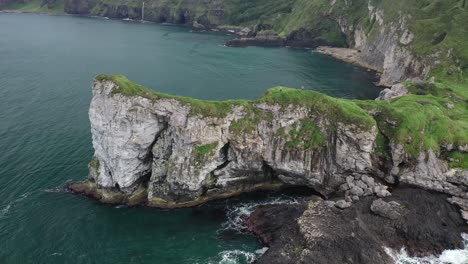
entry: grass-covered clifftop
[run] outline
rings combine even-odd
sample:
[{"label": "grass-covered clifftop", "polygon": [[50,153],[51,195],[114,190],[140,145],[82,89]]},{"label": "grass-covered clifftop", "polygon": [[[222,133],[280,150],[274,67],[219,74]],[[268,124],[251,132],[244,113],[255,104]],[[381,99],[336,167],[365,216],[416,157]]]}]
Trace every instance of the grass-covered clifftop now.
[{"label": "grass-covered clifftop", "polygon": [[[100,81],[108,80],[114,82],[118,87],[113,93],[128,96],[139,96],[153,100],[166,99],[173,99],[189,106],[193,115],[216,117],[224,117],[231,111],[233,106],[243,106],[250,113],[245,120],[240,120],[238,127],[234,124],[230,131],[242,134],[249,133],[261,121],[268,121],[272,117],[253,106],[264,103],[284,107],[305,107],[317,115],[324,115],[334,122],[339,122],[356,125],[357,129],[369,129],[376,123],[381,135],[377,138],[376,155],[388,148],[389,142],[402,145],[407,153],[414,158],[418,157],[420,152],[430,149],[438,153],[444,153],[453,158],[452,166],[467,168],[467,154],[456,151],[447,151],[447,146],[468,146],[468,104],[465,87],[461,86],[451,86],[443,83],[431,84],[427,83],[415,85],[408,84],[409,90],[415,93],[387,101],[351,100],[334,98],[315,92],[283,87],[270,88],[262,97],[253,101],[244,100],[222,101],[205,101],[186,97],[174,96],[156,92],[134,83],[122,76],[104,75],[99,75],[95,78]],[[316,133],[312,124],[306,125],[296,133],[302,139],[308,139],[312,142],[318,142],[323,135]],[[281,136],[280,130],[277,135]]]},{"label": "grass-covered clifftop", "polygon": [[154,91],[132,82],[123,76],[102,74],[95,77],[96,80],[101,81],[107,80],[115,83],[119,87],[113,90],[113,94],[121,94],[127,96],[140,96],[154,101],[162,99],[173,99],[189,106],[192,115],[197,115],[213,117],[224,117],[231,111],[233,106],[242,106],[250,112],[252,112],[251,119],[257,119],[261,116],[252,105],[264,103],[272,105],[275,104],[284,107],[292,106],[309,108],[318,114],[328,115],[337,121],[350,124],[354,124],[358,127],[363,128],[369,128],[374,122],[372,118],[361,108],[354,102],[350,100],[335,98],[313,91],[305,91],[297,89],[284,87],[275,87],[267,90],[263,96],[254,101],[246,100],[210,101],[206,101],[187,97],[170,95]]},{"label": "grass-covered clifftop", "polygon": [[[332,45],[354,47],[365,37],[369,48],[380,43],[383,29],[392,32],[397,48],[404,48],[428,66],[427,78],[435,77],[436,84],[410,85],[411,95],[387,101],[352,101],[327,97],[319,94],[278,87],[270,90],[260,100],[282,104],[307,104],[311,107],[333,106],[339,119],[342,112],[347,117],[356,114],[362,119],[377,123],[383,138],[402,144],[408,152],[415,156],[422,150],[430,148],[440,152],[442,145],[468,145],[468,105],[468,82],[466,78],[468,70],[468,5],[465,0],[338,0],[334,1],[324,0],[179,0],[38,0],[26,1],[4,0],[0,2],[0,8],[32,12],[69,13],[140,19],[142,3],[145,2],[145,20],[190,24],[195,22],[205,25],[232,25],[251,28],[258,31],[273,31],[285,38],[314,38],[324,40]],[[234,104],[251,105],[247,101],[209,102],[188,98],[177,98],[190,105],[193,114],[216,116],[226,115]],[[123,94],[163,98],[168,95],[154,93],[150,90],[144,90],[122,77],[101,76],[97,78],[109,78],[118,83]],[[452,153],[449,155],[465,158],[466,154]],[[239,126],[251,127],[253,122],[249,121]],[[251,117],[254,121],[262,116],[254,113]],[[386,52],[386,46],[380,50]],[[411,63],[406,69],[411,70]]]}]

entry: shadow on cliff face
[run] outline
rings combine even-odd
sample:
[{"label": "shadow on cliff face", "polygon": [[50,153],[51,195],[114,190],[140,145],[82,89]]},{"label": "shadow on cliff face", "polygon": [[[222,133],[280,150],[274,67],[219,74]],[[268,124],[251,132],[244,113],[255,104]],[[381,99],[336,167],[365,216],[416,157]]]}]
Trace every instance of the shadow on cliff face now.
[{"label": "shadow on cliff face", "polygon": [[262,206],[252,214],[248,221],[249,229],[271,248],[257,263],[351,263],[392,263],[396,262],[386,252],[385,247],[399,250],[404,247],[411,256],[419,256],[436,255],[447,249],[463,248],[463,242],[460,234],[468,231],[467,227],[454,206],[450,205],[446,200],[448,196],[411,188],[403,187],[395,190],[392,196],[384,200],[388,202],[393,201],[400,205],[404,213],[398,219],[393,220],[374,214],[370,209],[374,199],[370,196],[362,199],[346,210],[328,207],[325,202],[311,202],[307,205]]}]

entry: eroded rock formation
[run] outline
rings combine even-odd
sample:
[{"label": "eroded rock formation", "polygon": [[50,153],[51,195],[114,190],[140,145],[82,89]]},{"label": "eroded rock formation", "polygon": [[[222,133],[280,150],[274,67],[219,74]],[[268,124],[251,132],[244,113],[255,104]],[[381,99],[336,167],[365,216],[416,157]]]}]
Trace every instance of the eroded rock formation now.
[{"label": "eroded rock formation", "polygon": [[[372,153],[375,146],[376,126],[362,110],[357,116],[348,115],[340,104],[323,104],[330,98],[314,93],[318,102],[307,105],[282,104],[261,100],[250,102],[204,102],[174,97],[135,95],[130,96],[119,92],[120,86],[111,80],[102,79],[94,82],[93,97],[89,111],[95,154],[90,169],[89,184],[95,185],[95,194],[105,202],[121,202],[143,188],[147,191],[146,199],[151,206],[172,207],[194,205],[211,199],[229,196],[251,190],[265,188],[269,189],[293,185],[308,186],[326,195],[336,190],[349,174],[369,174],[373,171]],[[285,95],[293,89],[277,88],[269,91],[277,96]],[[210,108],[216,108],[214,113]]]},{"label": "eroded rock formation", "polygon": [[[325,196],[338,192],[343,192],[346,200],[341,202],[346,208],[360,197],[375,195],[381,197],[389,197],[388,187],[403,183],[456,196],[455,203],[465,210],[462,202],[468,200],[466,171],[448,168],[447,161],[443,160],[441,154],[430,150],[420,151],[418,156],[411,155],[403,144],[391,139],[386,147],[388,152],[385,158],[378,152],[378,122],[392,123],[391,120],[377,121],[372,117],[381,115],[372,110],[368,113],[353,102],[343,99],[336,99],[318,93],[282,87],[273,88],[257,101],[239,101],[209,102],[157,93],[132,83],[123,77],[102,75],[97,77],[93,85],[93,98],[89,112],[95,154],[91,162],[88,182],[70,185],[71,190],[91,195],[106,203],[146,203],[151,206],[162,207],[179,207],[196,205],[208,201],[258,189],[273,189],[289,186],[305,186],[311,188]],[[464,146],[450,147],[464,150]]]}]

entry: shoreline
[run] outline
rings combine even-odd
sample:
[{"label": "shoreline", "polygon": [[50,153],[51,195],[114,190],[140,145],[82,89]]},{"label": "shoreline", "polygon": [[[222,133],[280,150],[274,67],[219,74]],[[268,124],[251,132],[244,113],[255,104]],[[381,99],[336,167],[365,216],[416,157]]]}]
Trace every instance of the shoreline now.
[{"label": "shoreline", "polygon": [[147,189],[143,187],[138,188],[128,197],[126,197],[121,193],[108,189],[100,188],[93,182],[87,180],[81,182],[66,184],[65,189],[76,195],[78,195],[90,198],[102,204],[134,206],[144,206],[149,208],[164,209],[170,209],[191,208],[199,206],[207,203],[213,201],[221,200],[238,197],[241,195],[258,191],[279,191],[287,189],[292,186],[287,186],[283,184],[257,184],[248,189],[231,192],[224,194],[211,196],[196,200],[176,203],[157,198],[150,200],[147,199]]},{"label": "shoreline", "polygon": [[[391,85],[387,85],[381,82],[381,75],[384,71],[382,69],[378,69],[368,64],[361,61],[357,56],[360,52],[354,49],[328,46],[308,47],[290,46],[285,43],[281,45],[268,46],[256,43],[257,42],[256,38],[252,38],[254,41],[249,45],[240,47],[246,47],[250,46],[257,47],[278,47],[309,50],[314,50],[344,62],[356,65],[374,73],[377,80],[378,81],[374,83],[377,88],[384,88],[391,87]],[[133,20],[133,19],[128,20],[124,19],[87,15],[62,13],[40,12],[32,11],[10,10],[0,10],[0,14],[4,13],[15,14],[36,14],[54,16],[64,16],[79,17],[112,20],[139,23],[146,24],[144,23],[159,25],[166,25],[187,26],[191,28],[189,32],[198,33],[210,32],[217,33],[224,33],[239,37],[246,37],[242,32],[233,30],[234,26],[224,25],[217,25],[216,27],[206,28],[196,28],[192,25],[184,24],[179,24],[161,23],[150,21]],[[240,48],[237,46],[230,46],[225,44],[240,39],[238,38],[234,38],[224,43],[225,47]]]},{"label": "shoreline", "polygon": [[383,74],[383,70],[372,66],[362,61],[359,57],[360,51],[355,49],[326,46],[320,46],[316,48],[317,51],[334,58],[348,63],[356,65],[371,71],[375,72],[378,77],[379,81],[376,85],[380,87],[390,87],[392,86],[381,82],[381,74]]},{"label": "shoreline", "polygon": [[[445,194],[435,194],[431,192],[409,186],[405,186],[395,190],[395,195],[385,198],[386,203],[398,203],[400,215],[396,220],[384,215],[380,215],[372,209],[377,197],[365,197],[356,202],[353,206],[342,210],[329,206],[330,200],[312,200],[303,202],[297,205],[267,205],[258,207],[245,221],[248,230],[256,236],[269,250],[255,263],[340,263],[345,259],[352,259],[354,263],[371,264],[375,263],[392,264],[394,260],[386,251],[398,252],[404,247],[411,258],[437,256],[448,250],[462,250],[464,246],[462,234],[468,233],[468,226],[464,225],[461,217],[453,217],[456,207],[447,203]],[[431,219],[424,222],[420,221],[419,215],[426,215]],[[421,232],[426,234],[425,240],[420,239]],[[443,225],[445,228],[435,228]]]}]

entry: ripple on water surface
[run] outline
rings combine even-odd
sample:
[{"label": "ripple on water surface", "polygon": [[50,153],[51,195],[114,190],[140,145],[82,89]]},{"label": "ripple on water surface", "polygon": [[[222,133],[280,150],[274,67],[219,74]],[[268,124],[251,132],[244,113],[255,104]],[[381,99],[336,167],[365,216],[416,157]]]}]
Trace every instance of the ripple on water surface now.
[{"label": "ripple on water surface", "polygon": [[145,208],[112,207],[99,204],[91,200],[64,192],[61,188],[65,183],[84,179],[87,173],[87,164],[93,153],[87,112],[91,96],[91,82],[95,75],[102,73],[126,75],[130,79],[161,92],[212,100],[243,98],[250,99],[259,97],[267,88],[279,85],[294,87],[304,87],[340,97],[373,99],[380,91],[372,84],[373,76],[360,68],[330,58],[312,51],[282,48],[227,48],[222,45],[230,36],[208,33],[190,33],[188,28],[64,16],[52,16],[25,14],[0,14],[0,193],[0,236],[2,240],[1,263],[204,263],[208,261],[230,263],[247,262],[260,255],[261,244],[253,237],[243,232],[239,221],[256,207],[243,200],[237,207],[233,202],[197,208],[168,211]]}]

